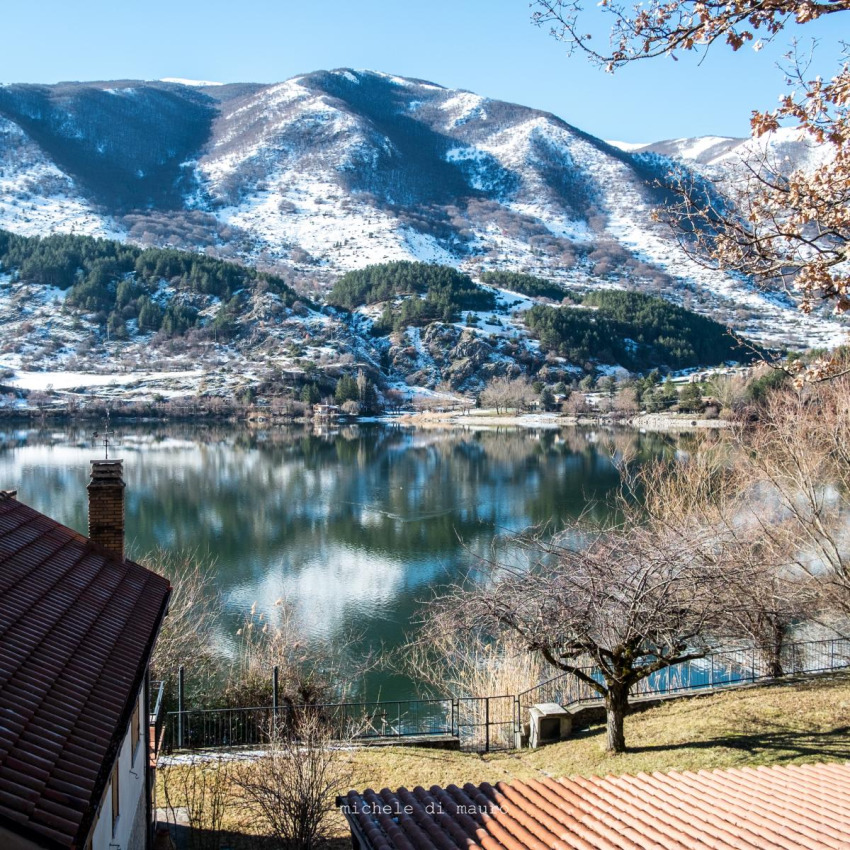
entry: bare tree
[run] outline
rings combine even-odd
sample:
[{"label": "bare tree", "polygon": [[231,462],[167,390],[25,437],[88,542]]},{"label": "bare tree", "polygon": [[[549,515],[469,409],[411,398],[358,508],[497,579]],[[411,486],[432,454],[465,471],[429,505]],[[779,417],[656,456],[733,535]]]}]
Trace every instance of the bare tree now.
[{"label": "bare tree", "polygon": [[641,475],[645,509],[656,527],[666,528],[668,534],[697,542],[691,552],[706,568],[715,570],[718,580],[715,585],[718,603],[711,628],[715,640],[722,642],[743,639],[757,647],[771,677],[783,676],[782,661],[783,648],[792,625],[812,612],[815,590],[809,577],[797,562],[798,546],[796,528],[773,503],[764,500],[757,481],[748,470],[746,453],[730,451],[726,444],[713,447],[701,446],[693,456],[670,466],[651,466]]},{"label": "bare tree", "polygon": [[731,2],[699,2],[693,0],[657,0],[632,7],[609,0],[603,6],[612,21],[610,49],[598,51],[578,21],[583,10],[579,0],[535,0],[534,22],[549,26],[553,35],[567,44],[569,48],[583,50],[596,62],[611,70],[634,61],[672,55],[677,51],[705,50],[717,41],[725,41],[734,51],[763,34],[768,37],[778,34],[791,20],[801,24],[850,9],[849,0],[829,0],[825,2],[802,2],[795,0],[735,0]]},{"label": "bare tree", "polygon": [[264,833],[271,835],[283,850],[311,850],[327,837],[329,817],[335,808],[335,799],[350,783],[349,757],[345,748],[333,740],[330,729],[324,724],[318,712],[301,711],[293,728],[290,724],[284,729],[273,730],[267,750],[258,760],[239,764],[236,781],[243,794],[248,807]]},{"label": "bare tree", "polygon": [[529,653],[523,643],[512,634],[500,635],[498,640],[485,639],[469,630],[457,631],[453,616],[448,617],[437,606],[429,611],[416,634],[403,645],[391,661],[393,667],[424,687],[429,695],[443,695],[447,693],[455,697],[468,697],[497,696],[520,693],[533,687],[545,678],[546,663],[544,659]]},{"label": "bare tree", "polygon": [[406,401],[406,397],[404,393],[399,390],[394,388],[389,388],[384,394],[388,407],[389,411],[393,413],[398,413],[403,407]]},{"label": "bare tree", "polygon": [[[488,565],[489,577],[434,603],[439,616],[454,623],[454,629],[497,640],[509,636],[553,666],[574,676],[603,698],[607,716],[606,748],[613,752],[625,751],[623,721],[628,709],[630,689],[649,676],[672,665],[703,656],[708,650],[708,627],[718,612],[718,571],[696,556],[700,541],[673,537],[663,525],[650,522],[624,487],[613,506],[622,521],[601,526],[577,524],[558,536],[552,544],[533,539],[534,562],[528,568],[495,560]],[[590,673],[588,665],[593,665],[598,675]]]},{"label": "bare tree", "polygon": [[570,394],[569,398],[562,404],[562,412],[567,415],[576,416],[586,415],[592,413],[593,409],[589,403],[587,397],[584,393],[576,391]]},{"label": "bare tree", "polygon": [[498,413],[511,407],[518,410],[529,405],[535,400],[536,396],[532,387],[526,378],[518,378],[512,379],[505,377],[497,377],[490,380],[480,394],[480,402],[483,407],[494,407]]},{"label": "bare tree", "polygon": [[350,630],[332,641],[325,642],[306,639],[291,608],[283,598],[277,600],[269,614],[258,612],[255,602],[236,631],[236,647],[225,674],[224,699],[227,704],[235,706],[254,706],[269,705],[272,700],[272,679],[274,667],[278,669],[278,698],[281,706],[293,707],[343,701],[349,698],[364,676],[378,662],[372,653],[349,652],[349,647],[356,645],[362,635]]},{"label": "bare tree", "polygon": [[234,801],[235,764],[229,755],[220,753],[215,756],[193,753],[180,762],[163,765],[158,768],[164,798],[167,821],[175,827],[185,824],[188,828],[190,850],[220,850],[225,840],[225,818]]},{"label": "bare tree", "polygon": [[[794,391],[776,392],[770,395],[761,410],[758,426],[740,433],[739,438],[753,482],[752,491],[758,493],[760,506],[773,505],[795,545],[794,559],[798,568],[813,578],[823,589],[822,598],[827,607],[850,614],[850,537],[847,530],[850,517],[850,380],[841,378],[829,383]],[[771,541],[777,538],[777,523],[763,522],[759,531]]]},{"label": "bare tree", "polygon": [[173,680],[179,667],[184,664],[193,671],[192,682],[202,683],[213,673],[219,662],[219,654],[214,645],[214,632],[220,621],[222,610],[221,599],[211,580],[215,573],[210,558],[193,551],[171,551],[159,549],[141,559],[145,566],[169,579],[173,588],[168,611],[157,641],[151,667],[154,677],[167,681]]},{"label": "bare tree", "polygon": [[720,591],[727,597],[724,604],[725,614],[719,627],[724,636],[745,638],[756,648],[765,664],[768,676],[775,678],[784,675],[783,652],[792,626],[811,609],[813,586],[802,577],[791,563],[776,563],[770,552],[772,544],[751,540],[749,544],[742,542],[735,563],[727,565],[728,580]]},{"label": "bare tree", "polygon": [[51,403],[52,399],[49,392],[38,390],[32,390],[27,397],[29,404],[33,406],[40,414],[44,414],[45,410]]},{"label": "bare tree", "polygon": [[618,416],[627,417],[635,415],[641,410],[637,398],[637,393],[634,387],[627,386],[622,388],[613,401],[613,410]]},{"label": "bare tree", "polygon": [[748,382],[748,378],[742,375],[714,376],[709,385],[710,394],[720,403],[721,415],[730,416],[743,406],[746,400],[746,394]]},{"label": "bare tree", "polygon": [[304,639],[292,611],[282,598],[275,603],[273,614],[258,613],[256,603],[251,608],[236,632],[237,644],[235,653],[228,668],[224,692],[225,701],[231,705],[269,705],[272,700],[272,670],[278,669],[278,696],[281,704],[291,706],[319,703],[330,696],[335,665],[325,651],[327,647],[312,644]]}]

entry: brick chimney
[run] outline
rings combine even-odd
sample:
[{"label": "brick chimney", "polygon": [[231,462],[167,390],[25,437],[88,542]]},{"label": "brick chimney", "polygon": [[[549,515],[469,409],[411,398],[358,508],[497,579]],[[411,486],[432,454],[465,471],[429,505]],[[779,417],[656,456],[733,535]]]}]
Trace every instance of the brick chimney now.
[{"label": "brick chimney", "polygon": [[123,461],[119,459],[91,460],[91,478],[87,488],[89,496],[88,536],[91,540],[109,550],[122,560],[124,559],[124,500]]}]

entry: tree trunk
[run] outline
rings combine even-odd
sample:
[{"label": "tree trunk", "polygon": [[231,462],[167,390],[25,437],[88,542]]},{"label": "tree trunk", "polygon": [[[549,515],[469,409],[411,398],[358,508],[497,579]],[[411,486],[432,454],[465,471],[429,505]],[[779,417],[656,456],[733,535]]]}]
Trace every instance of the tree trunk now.
[{"label": "tree trunk", "polygon": [[785,636],[785,629],[783,625],[775,624],[772,629],[772,633],[770,641],[765,648],[765,653],[768,669],[768,675],[772,678],[778,678],[784,675],[781,659]]},{"label": "tree trunk", "polygon": [[621,683],[609,683],[605,697],[606,719],[607,723],[606,752],[621,753],[626,751],[624,735],[624,718],[628,709],[628,686]]}]

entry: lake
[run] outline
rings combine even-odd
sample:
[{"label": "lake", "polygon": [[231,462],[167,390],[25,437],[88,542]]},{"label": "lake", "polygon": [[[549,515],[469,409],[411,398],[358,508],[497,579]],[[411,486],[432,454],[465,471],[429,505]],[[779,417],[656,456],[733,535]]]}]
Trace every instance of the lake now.
[{"label": "lake", "polygon": [[[215,580],[233,624],[226,641],[253,603],[273,621],[278,597],[287,600],[306,636],[316,640],[341,640],[353,631],[362,634],[360,649],[397,646],[415,622],[421,599],[462,576],[475,562],[475,554],[486,554],[494,538],[544,523],[556,525],[583,512],[590,501],[603,498],[619,483],[616,461],[627,456],[641,461],[677,451],[677,437],[623,431],[411,430],[389,425],[354,426],[323,437],[302,429],[250,430],[236,427],[175,424],[116,426],[116,444],[109,455],[125,459],[127,555],[137,559],[159,546],[209,552],[215,559]],[[90,459],[104,455],[84,429],[16,430],[0,430],[0,489],[18,489],[20,500],[85,534],[87,526],[86,488]],[[369,698],[399,699],[414,695],[414,685],[399,676],[371,674],[365,686]]]}]

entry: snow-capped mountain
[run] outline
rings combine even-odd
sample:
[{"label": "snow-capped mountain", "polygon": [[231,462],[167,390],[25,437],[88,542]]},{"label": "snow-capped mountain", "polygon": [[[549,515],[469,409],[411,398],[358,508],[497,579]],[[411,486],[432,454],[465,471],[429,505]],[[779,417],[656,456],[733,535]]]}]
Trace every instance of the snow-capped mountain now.
[{"label": "snow-capped mountain", "polygon": [[653,153],[694,166],[702,173],[716,180],[738,175],[745,164],[765,160],[776,170],[787,172],[798,170],[808,171],[822,164],[831,154],[827,146],[817,144],[806,133],[794,128],[781,128],[758,139],[711,136],[675,139],[643,144],[611,142],[616,147],[633,154]]},{"label": "snow-capped mountain", "polygon": [[183,80],[66,83],[53,86],[11,85],[0,87],[0,228],[31,235],[71,231],[153,245],[182,247],[275,270],[299,288],[313,294],[326,290],[341,273],[373,263],[405,258],[447,264],[474,274],[487,269],[520,270],[573,286],[637,288],[664,297],[728,323],[754,340],[802,347],[836,342],[844,332],[836,322],[807,320],[779,295],[761,293],[745,282],[703,268],[683,255],[673,235],[652,220],[651,212],[665,198],[664,182],[678,157],[699,167],[733,155],[743,140],[684,140],[628,151],[590,136],[550,114],[430,83],[373,72],[344,69],[307,74],[276,85],[222,84]]}]

